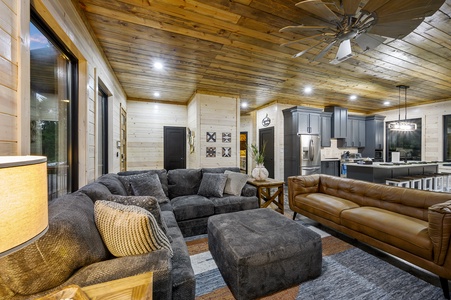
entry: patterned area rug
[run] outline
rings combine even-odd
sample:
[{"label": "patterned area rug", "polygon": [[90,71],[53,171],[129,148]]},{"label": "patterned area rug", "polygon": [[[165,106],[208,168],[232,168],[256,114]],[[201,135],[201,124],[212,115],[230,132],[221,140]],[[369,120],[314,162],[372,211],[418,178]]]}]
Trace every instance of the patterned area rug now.
[{"label": "patterned area rug", "polygon": [[[444,299],[441,288],[433,285],[378,258],[335,237],[331,236],[323,231],[312,226],[307,226],[322,235],[323,261],[322,275],[314,280],[305,282],[299,285],[263,298],[261,299],[332,299],[336,300],[365,299]],[[196,277],[196,299],[234,299],[234,298],[224,281],[208,249],[207,235],[186,239]]]}]

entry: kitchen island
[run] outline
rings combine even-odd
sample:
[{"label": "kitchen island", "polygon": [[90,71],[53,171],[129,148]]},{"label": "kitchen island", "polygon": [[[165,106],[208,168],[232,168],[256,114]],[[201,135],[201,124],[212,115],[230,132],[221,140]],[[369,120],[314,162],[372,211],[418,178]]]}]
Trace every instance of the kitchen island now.
[{"label": "kitchen island", "polygon": [[353,179],[362,180],[377,183],[385,183],[386,179],[391,178],[405,176],[420,175],[430,173],[437,173],[438,169],[438,163],[413,162],[407,163],[380,163],[376,162],[371,164],[347,163],[347,177]]}]

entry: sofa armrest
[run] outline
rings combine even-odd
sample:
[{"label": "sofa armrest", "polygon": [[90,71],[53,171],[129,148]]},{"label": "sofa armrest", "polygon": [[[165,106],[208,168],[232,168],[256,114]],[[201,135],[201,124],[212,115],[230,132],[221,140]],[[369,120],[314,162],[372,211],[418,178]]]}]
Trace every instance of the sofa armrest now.
[{"label": "sofa armrest", "polygon": [[446,202],[433,205],[428,210],[428,218],[429,224],[428,231],[433,244],[434,250],[434,262],[438,265],[443,265],[446,259],[446,256],[449,251],[451,236],[451,200]]},{"label": "sofa armrest", "polygon": [[241,192],[241,196],[248,197],[255,197],[257,194],[257,189],[256,187],[251,185],[247,183],[246,183],[243,188]]},{"label": "sofa armrest", "polygon": [[311,193],[315,193],[319,192],[320,179],[319,175],[309,175],[305,176],[291,176],[287,178],[288,184],[288,195],[290,208],[294,206],[294,200],[297,195],[302,194]]}]

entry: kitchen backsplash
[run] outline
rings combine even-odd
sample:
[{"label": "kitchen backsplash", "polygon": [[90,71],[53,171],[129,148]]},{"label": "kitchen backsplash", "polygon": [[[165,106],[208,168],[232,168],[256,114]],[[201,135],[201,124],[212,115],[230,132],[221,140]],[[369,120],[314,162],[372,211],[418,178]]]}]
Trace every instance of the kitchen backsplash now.
[{"label": "kitchen backsplash", "polygon": [[358,149],[356,148],[338,148],[337,143],[337,139],[331,139],[331,147],[322,147],[321,150],[321,159],[333,158],[337,158],[340,159],[344,151],[348,151],[351,153],[358,153]]}]

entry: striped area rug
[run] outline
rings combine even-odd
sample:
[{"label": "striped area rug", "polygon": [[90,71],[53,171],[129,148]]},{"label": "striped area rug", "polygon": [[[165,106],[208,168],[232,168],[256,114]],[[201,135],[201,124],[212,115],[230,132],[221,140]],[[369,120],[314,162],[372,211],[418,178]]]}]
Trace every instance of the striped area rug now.
[{"label": "striped area rug", "polygon": [[[336,300],[361,299],[444,299],[441,288],[428,283],[368,253],[322,231],[316,227],[307,226],[322,235],[323,255],[323,267],[321,276],[313,280],[305,282],[298,286],[267,296],[261,299],[282,299],[286,300],[299,299],[332,299]],[[196,299],[235,299],[223,279],[208,249],[208,241],[206,235],[186,239],[194,271],[196,275]]]}]

